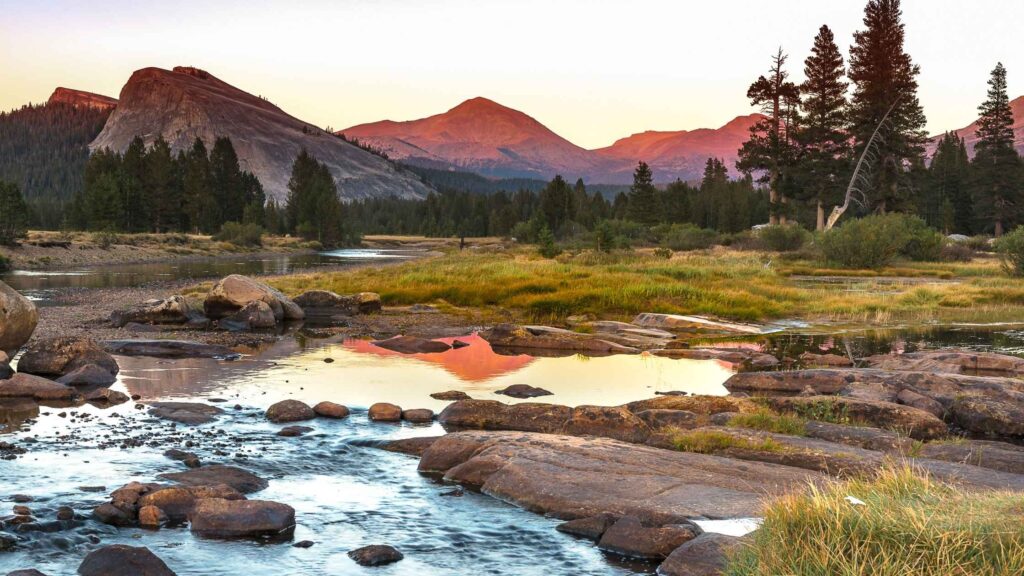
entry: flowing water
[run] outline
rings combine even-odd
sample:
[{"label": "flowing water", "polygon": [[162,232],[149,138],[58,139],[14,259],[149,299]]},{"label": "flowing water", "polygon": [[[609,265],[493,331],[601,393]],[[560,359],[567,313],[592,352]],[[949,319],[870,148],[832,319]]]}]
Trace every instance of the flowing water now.
[{"label": "flowing water", "polygon": [[[592,544],[554,531],[558,522],[470,491],[452,493],[454,487],[416,473],[417,459],[375,448],[383,440],[443,433],[439,425],[369,423],[365,410],[372,402],[389,401],[407,408],[442,409],[446,403],[430,399],[429,393],[459,389],[477,398],[513,401],[494,392],[510,384],[527,383],[550,390],[554,395],[539,399],[565,404],[619,404],[671,390],[724,395],[723,384],[735,367],[716,361],[673,360],[649,355],[551,358],[497,354],[475,334],[460,337],[470,346],[438,354],[403,355],[383,350],[364,340],[316,339],[295,331],[266,347],[247,351],[240,360],[117,358],[122,369],[115,389],[140,396],[143,403],[165,399],[212,402],[226,411],[216,422],[192,428],[151,418],[133,401],[113,408],[41,406],[22,401],[0,402],[0,442],[12,442],[28,451],[12,460],[0,460],[0,507],[9,511],[16,493],[34,497],[29,505],[41,520],[52,520],[57,506],[73,506],[81,520],[59,531],[0,531],[20,539],[11,551],[0,551],[0,573],[33,566],[49,574],[71,574],[89,551],[112,542],[148,546],[180,575],[265,574],[283,575],[360,574],[366,572],[345,556],[346,551],[371,543],[388,543],[404,551],[405,560],[373,571],[390,575],[553,574],[602,575],[652,573],[656,565],[626,562],[597,550]],[[269,479],[270,487],[249,497],[287,502],[298,511],[294,541],[313,540],[312,548],[295,548],[288,542],[227,541],[196,538],[184,527],[150,530],[108,527],[88,518],[92,508],[107,500],[110,491],[131,480],[154,481],[159,473],[184,469],[161,454],[172,446],[197,453],[205,463],[235,464]],[[780,333],[721,344],[758,348],[786,358],[808,351],[866,354],[952,345],[1024,355],[1024,328],[1011,326],[957,327],[871,331],[837,328],[826,333]],[[275,436],[280,426],[267,422],[262,413],[272,403],[288,397],[313,403],[328,399],[354,408],[349,419],[302,422],[314,430],[296,439]],[[124,275],[112,274],[94,282],[123,281]]]}]

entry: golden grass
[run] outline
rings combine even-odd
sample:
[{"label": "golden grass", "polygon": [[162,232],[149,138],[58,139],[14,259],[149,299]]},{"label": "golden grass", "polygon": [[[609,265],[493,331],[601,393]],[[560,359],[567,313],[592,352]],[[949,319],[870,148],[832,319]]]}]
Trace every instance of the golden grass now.
[{"label": "golden grass", "polygon": [[569,315],[589,313],[605,318],[629,319],[640,311],[706,315],[741,321],[765,321],[784,318],[799,318],[811,321],[843,321],[882,324],[899,321],[987,321],[1024,320],[1024,285],[1002,275],[997,262],[987,260],[968,263],[912,263],[885,271],[906,278],[913,274],[926,280],[904,283],[864,276],[853,288],[790,278],[794,272],[814,276],[811,263],[784,263],[781,268],[773,264],[771,255],[722,249],[677,254],[667,261],[642,252],[609,254],[587,252],[545,260],[526,248],[499,252],[456,252],[394,266],[292,276],[271,281],[275,286],[292,296],[310,289],[326,289],[341,293],[372,291],[380,293],[386,305],[443,302],[459,307],[489,308],[527,320],[559,322]]},{"label": "golden grass", "polygon": [[[785,496],[768,503],[763,524],[754,534],[752,543],[733,556],[726,572],[729,576],[1007,576],[1024,574],[1024,494],[1006,491],[968,492],[933,480],[907,467],[885,469],[872,478],[838,481],[804,492]],[[845,499],[850,495],[865,503],[855,506]]]},{"label": "golden grass", "polygon": [[807,420],[794,414],[780,414],[766,407],[760,407],[753,412],[735,415],[728,421],[729,426],[795,436],[806,436],[805,427]]},{"label": "golden grass", "polygon": [[759,439],[755,440],[734,436],[724,432],[709,430],[686,431],[682,430],[669,430],[671,444],[678,451],[705,454],[715,454],[732,449],[757,451],[762,452],[783,452],[787,450],[786,446],[770,438]]}]

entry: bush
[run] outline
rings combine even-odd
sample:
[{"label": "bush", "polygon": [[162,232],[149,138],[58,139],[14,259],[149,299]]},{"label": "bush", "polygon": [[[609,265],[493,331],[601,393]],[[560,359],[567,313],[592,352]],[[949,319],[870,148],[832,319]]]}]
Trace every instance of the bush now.
[{"label": "bush", "polygon": [[687,251],[705,249],[710,248],[719,242],[719,236],[715,230],[702,229],[692,224],[675,224],[661,232],[661,245],[675,251]]},{"label": "bush", "polygon": [[925,221],[917,217],[894,215],[901,219],[904,233],[905,243],[900,252],[901,255],[915,261],[939,261],[942,257],[942,251],[947,242],[945,236],[928,226]]},{"label": "bush", "polygon": [[941,255],[941,260],[948,262],[970,262],[975,256],[975,251],[968,245],[961,243],[949,243],[942,248]]},{"label": "bush", "polygon": [[996,240],[995,247],[998,254],[1002,262],[1004,268],[1009,275],[1015,277],[1024,277],[1024,226],[1022,226]]},{"label": "bush", "polygon": [[118,235],[112,232],[99,232],[94,235],[94,242],[102,249],[106,250],[119,241]]},{"label": "bush", "polygon": [[799,250],[811,240],[811,234],[797,223],[790,225],[772,225],[761,228],[756,232],[756,236],[762,248],[770,251],[781,252],[790,252]]},{"label": "bush", "polygon": [[655,248],[654,253],[655,257],[666,259],[671,259],[673,254],[672,250],[666,248],[658,247],[660,248]]},{"label": "bush", "polygon": [[538,253],[545,258],[553,258],[559,255],[561,251],[555,243],[554,237],[549,228],[545,225],[540,231],[538,241]]},{"label": "bush", "polygon": [[899,214],[870,216],[849,221],[837,228],[821,234],[818,241],[825,258],[829,261],[850,268],[881,268],[889,264],[899,255],[915,260],[939,260],[945,240],[941,234],[927,226],[920,218]]},{"label": "bush", "polygon": [[241,224],[237,222],[225,222],[222,226],[220,231],[212,238],[217,241],[227,242],[239,246],[262,246],[262,241],[263,229],[259,225],[253,224]]},{"label": "bush", "polygon": [[10,270],[11,266],[10,264],[10,260],[2,254],[0,254],[0,272],[4,272]]}]

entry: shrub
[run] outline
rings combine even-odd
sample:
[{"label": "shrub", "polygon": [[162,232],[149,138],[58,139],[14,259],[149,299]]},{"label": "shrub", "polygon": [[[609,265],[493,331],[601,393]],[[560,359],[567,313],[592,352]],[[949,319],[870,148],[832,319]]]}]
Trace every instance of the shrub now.
[{"label": "shrub", "polygon": [[984,235],[977,235],[971,237],[962,243],[964,245],[971,248],[977,252],[993,252],[993,239]]},{"label": "shrub", "polygon": [[119,238],[117,234],[110,232],[99,232],[94,235],[94,241],[100,248],[105,250],[110,248],[113,245],[118,242]]},{"label": "shrub", "polygon": [[898,256],[904,256],[914,260],[939,260],[944,242],[944,237],[926,225],[920,218],[898,214],[875,215],[849,221],[837,228],[821,234],[817,242],[827,260],[848,268],[881,268],[889,264]]},{"label": "shrub", "polygon": [[559,255],[561,251],[555,243],[554,237],[549,228],[545,225],[540,231],[538,241],[538,253],[545,258],[553,258]]},{"label": "shrub", "polygon": [[675,251],[687,251],[705,249],[712,247],[719,241],[719,235],[715,230],[702,229],[692,224],[676,224],[664,231],[661,242],[663,246]]},{"label": "shrub", "polygon": [[1019,277],[1024,277],[1024,226],[1020,226],[1011,232],[996,240],[995,247],[998,254],[1006,271],[1010,276]]},{"label": "shrub", "polygon": [[654,255],[659,258],[666,259],[671,259],[673,254],[672,250],[665,248],[660,247],[654,249]]},{"label": "shrub", "polygon": [[899,254],[915,261],[939,261],[942,256],[942,250],[946,243],[945,236],[928,226],[925,221],[917,217],[893,215],[901,219],[905,243]]},{"label": "shrub", "polygon": [[0,254],[0,272],[4,272],[10,270],[11,266],[10,264],[10,260],[2,254]]},{"label": "shrub", "polygon": [[801,226],[797,224],[790,225],[772,225],[761,228],[756,232],[757,239],[763,249],[778,252],[790,252],[799,250],[811,239],[811,234]]},{"label": "shrub", "polygon": [[237,222],[225,222],[222,226],[220,231],[212,238],[217,241],[226,242],[239,246],[261,246],[262,242],[263,228],[255,224],[241,224]]},{"label": "shrub", "polygon": [[949,243],[942,248],[940,255],[941,260],[948,262],[971,262],[975,256],[975,251],[968,245],[961,243]]}]

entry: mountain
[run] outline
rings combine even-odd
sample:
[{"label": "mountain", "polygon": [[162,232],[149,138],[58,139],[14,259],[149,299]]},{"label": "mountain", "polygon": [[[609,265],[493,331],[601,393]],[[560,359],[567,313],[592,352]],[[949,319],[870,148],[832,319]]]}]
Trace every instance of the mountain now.
[{"label": "mountain", "polygon": [[117,106],[118,101],[110,97],[89,92],[61,87],[58,86],[47,101],[48,104],[61,103],[79,107],[85,107],[107,111],[111,110]]},{"label": "mountain", "polygon": [[355,126],[341,131],[347,138],[354,138],[386,151],[390,157],[409,163],[430,167],[450,166],[497,178],[550,178],[556,173],[575,175],[587,173],[599,167],[601,161],[588,151],[564,139],[530,116],[482,97],[477,97],[466,101],[444,113],[417,120],[398,122],[388,120]]},{"label": "mountain", "polygon": [[[1010,104],[1013,115],[1013,128],[1015,136],[1015,147],[1019,153],[1024,154],[1024,95],[1010,102]],[[957,135],[964,139],[969,155],[973,156],[975,146],[979,138],[977,134],[978,128],[978,122],[976,121],[967,127],[954,131]],[[941,134],[932,137],[927,148],[927,157],[931,157],[942,135]]]},{"label": "mountain", "polygon": [[216,137],[225,136],[231,139],[243,170],[250,171],[258,177],[268,195],[281,202],[287,197],[287,185],[295,157],[304,148],[327,167],[334,178],[341,198],[352,199],[390,195],[408,198],[422,198],[432,190],[415,175],[380,156],[351,144],[319,128],[289,115],[268,101],[227,84],[205,71],[189,67],[177,67],[170,71],[157,68],[147,68],[135,71],[121,91],[118,104],[100,133],[89,146],[93,151],[104,148],[124,151],[134,137],[141,136],[149,145],[159,136],[164,137],[174,151],[190,148],[197,136],[211,149]]},{"label": "mountain", "polygon": [[469,171],[493,178],[536,178],[548,180],[558,173],[571,180],[581,177],[590,183],[629,184],[637,161],[643,160],[651,164],[657,182],[668,182],[677,179],[696,180],[701,177],[705,161],[711,156],[725,158],[730,165],[734,162],[737,150],[747,138],[749,126],[759,119],[759,115],[741,116],[717,130],[709,129],[673,132],[647,132],[622,139],[608,147],[597,150],[587,150],[558,135],[530,116],[487,99],[479,97],[464,102],[444,113],[417,120],[399,122],[388,120],[354,126],[338,132],[349,138],[383,151],[390,157],[408,164],[436,169]]}]

